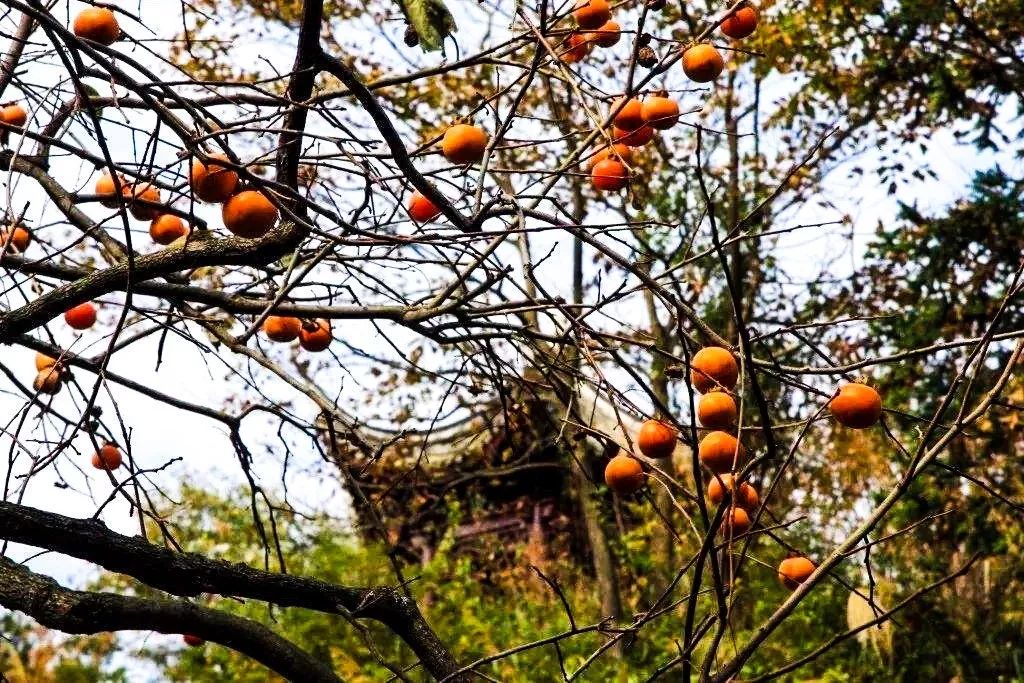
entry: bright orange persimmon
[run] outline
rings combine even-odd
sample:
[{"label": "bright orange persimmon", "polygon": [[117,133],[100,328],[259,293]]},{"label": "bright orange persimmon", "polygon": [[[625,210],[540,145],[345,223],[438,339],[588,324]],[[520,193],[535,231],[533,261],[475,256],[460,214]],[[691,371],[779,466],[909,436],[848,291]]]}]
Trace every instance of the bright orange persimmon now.
[{"label": "bright orange persimmon", "polygon": [[876,390],[864,384],[856,383],[849,383],[841,387],[837,396],[830,401],[829,408],[832,414],[839,423],[847,427],[858,429],[864,429],[872,426],[878,422],[882,411],[882,404],[880,396]]},{"label": "bright orange persimmon", "polygon": [[750,529],[752,525],[752,521],[747,511],[740,507],[733,507],[724,513],[720,529],[723,536],[727,537],[733,537],[744,533]]},{"label": "bright orange persimmon", "polygon": [[589,54],[592,43],[587,37],[577,32],[572,32],[562,42],[558,49],[558,56],[561,61],[571,64],[580,62]]},{"label": "bright orange persimmon", "polygon": [[736,360],[732,353],[721,347],[712,346],[701,349],[694,356],[691,362],[691,382],[695,389],[702,393],[706,393],[717,387],[731,390],[737,382],[739,370]]},{"label": "bright orange persimmon", "polygon": [[750,4],[744,4],[721,23],[720,28],[723,34],[734,39],[742,39],[752,34],[757,27],[758,19],[758,14],[756,9]]},{"label": "bright orange persimmon", "polygon": [[633,131],[625,131],[619,128],[613,126],[612,131],[612,136],[613,142],[623,144],[632,147],[640,147],[645,145],[653,139],[654,133],[654,129],[648,125],[644,125]]},{"label": "bright orange persimmon", "polygon": [[123,193],[131,199],[129,210],[136,219],[142,221],[153,221],[161,212],[161,194],[159,188],[150,183],[143,182],[128,186],[122,186]]},{"label": "bright orange persimmon", "polygon": [[699,43],[686,49],[683,55],[683,69],[687,77],[696,82],[703,83],[714,81],[721,73],[724,68],[724,61],[721,55],[715,47],[707,43]]},{"label": "bright orange persimmon", "polygon": [[778,567],[778,575],[783,584],[791,590],[794,590],[801,584],[816,570],[816,566],[806,557],[799,556],[797,557],[790,557],[783,560]]},{"label": "bright orange persimmon", "polygon": [[152,221],[149,231],[151,237],[156,243],[167,246],[179,238],[188,234],[189,228],[182,219],[177,216],[170,214],[162,214]]},{"label": "bright orange persimmon", "polygon": [[303,323],[299,335],[299,342],[301,347],[308,351],[315,352],[320,352],[326,350],[330,345],[333,339],[332,331],[329,321],[322,319]]},{"label": "bright orange persimmon", "polygon": [[672,426],[659,420],[649,419],[642,424],[636,437],[637,445],[641,452],[648,457],[657,459],[669,457],[675,449],[677,438],[677,432]]},{"label": "bright orange persimmon", "polygon": [[93,326],[97,319],[97,314],[96,307],[90,302],[85,302],[74,307],[66,311],[64,315],[65,320],[70,327],[77,330],[84,330]]},{"label": "bright orange persimmon", "polygon": [[[101,204],[109,209],[118,208],[120,204],[117,199],[117,190],[114,179],[108,171],[103,171],[95,185],[95,194],[106,197],[110,197],[110,199],[101,200]],[[123,193],[127,184],[122,179],[121,183]]]},{"label": "bright orange persimmon", "polygon": [[746,457],[746,449],[735,437],[728,433],[721,431],[715,431],[706,435],[699,444],[698,453],[701,463],[714,473],[722,474],[741,467]]},{"label": "bright orange persimmon", "polygon": [[120,449],[115,445],[111,443],[105,443],[97,452],[93,454],[91,461],[93,467],[100,470],[111,471],[118,469],[122,465],[123,459]]},{"label": "bright orange persimmon", "polygon": [[0,248],[6,249],[16,253],[24,252],[30,244],[32,239],[32,235],[27,229],[20,225],[14,225],[13,229],[9,226],[0,230]]},{"label": "bright orange persimmon", "polygon": [[606,48],[614,46],[619,42],[621,35],[621,27],[616,21],[609,20],[594,31],[587,34],[586,39],[591,42],[601,47]]},{"label": "bright orange persimmon", "polygon": [[592,30],[599,28],[607,22],[611,17],[611,12],[609,4],[606,0],[577,0],[572,14],[580,28]]},{"label": "bright orange persimmon", "polygon": [[596,164],[605,159],[612,159],[625,163],[632,161],[632,148],[620,143],[603,148],[594,154],[588,161],[588,170],[592,170]]},{"label": "bright orange persimmon", "polygon": [[278,342],[290,342],[298,338],[302,330],[302,321],[298,318],[287,316],[268,316],[264,322],[262,328],[267,337],[273,341]]},{"label": "bright orange persimmon", "polygon": [[98,7],[90,7],[82,10],[76,17],[73,23],[73,30],[76,36],[97,42],[104,45],[110,45],[120,37],[121,31],[115,15],[110,9]]},{"label": "bright orange persimmon", "polygon": [[12,104],[0,109],[0,121],[14,127],[21,128],[27,123],[28,117],[28,113],[22,105],[18,104]]},{"label": "bright orange persimmon", "polygon": [[738,417],[738,410],[735,400],[727,392],[714,390],[702,395],[697,405],[697,416],[702,428],[716,430],[725,430],[734,426]]},{"label": "bright orange persimmon", "polygon": [[605,159],[595,164],[591,172],[591,177],[594,187],[603,191],[617,191],[622,189],[628,184],[629,176],[628,170],[625,165],[615,159]]},{"label": "bright orange persimmon", "polygon": [[680,115],[678,103],[670,98],[653,94],[644,99],[642,106],[642,113],[643,121],[653,128],[662,130],[671,128],[678,123]]},{"label": "bright orange persimmon", "polygon": [[731,473],[711,475],[707,489],[708,498],[713,505],[720,505],[725,497],[725,490],[734,493],[734,504],[750,512],[756,509],[759,503],[759,497],[755,488],[747,482],[741,482],[737,492],[735,478]]},{"label": "bright orange persimmon", "polygon": [[277,207],[261,192],[256,190],[245,190],[233,196],[222,206],[222,218],[225,226],[232,234],[244,238],[253,239],[262,237],[274,227],[278,220],[279,214]]},{"label": "bright orange persimmon", "polygon": [[222,203],[228,200],[234,193],[239,183],[239,176],[234,170],[218,162],[230,162],[225,154],[211,154],[209,164],[197,159],[193,159],[190,175],[190,184],[194,194],[202,201],[212,203]]},{"label": "bright orange persimmon", "polygon": [[604,474],[606,484],[614,491],[621,495],[628,495],[636,492],[645,485],[646,478],[641,463],[636,459],[627,455],[621,454],[611,459],[606,466]]},{"label": "bright orange persimmon", "polygon": [[429,222],[439,216],[440,212],[434,203],[418,191],[414,191],[410,197],[408,204],[408,212],[413,221],[420,223]]},{"label": "bright orange persimmon", "polygon": [[40,352],[37,352],[35,358],[35,366],[38,372],[46,369],[51,368],[57,364],[57,360]]},{"label": "bright orange persimmon", "polygon": [[614,116],[613,121],[614,126],[620,130],[627,132],[631,132],[640,128],[644,125],[643,106],[639,99],[634,98],[630,98],[623,103],[623,98],[619,98],[612,103],[612,111],[618,109],[618,113]]},{"label": "bright orange persimmon", "polygon": [[447,129],[442,140],[442,153],[449,162],[460,165],[479,162],[483,157],[488,141],[488,136],[481,128],[467,124],[457,124]]}]

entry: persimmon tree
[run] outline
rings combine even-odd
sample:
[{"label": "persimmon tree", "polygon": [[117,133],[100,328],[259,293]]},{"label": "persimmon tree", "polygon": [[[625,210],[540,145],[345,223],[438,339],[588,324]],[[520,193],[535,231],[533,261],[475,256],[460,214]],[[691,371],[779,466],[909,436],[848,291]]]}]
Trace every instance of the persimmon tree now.
[{"label": "persimmon tree", "polygon": [[[0,605],[67,633],[154,630],[223,645],[293,681],[339,680],[336,668],[256,619],[208,603],[211,595],[378,622],[414,653],[416,672],[380,657],[395,676],[469,681],[522,651],[548,650],[565,680],[583,677],[597,659],[625,658],[655,623],[676,632],[675,644],[646,675],[733,680],[813,592],[832,582],[868,603],[875,618],[801,652],[764,678],[785,675],[969,570],[972,559],[927,577],[890,605],[878,601],[870,562],[933,517],[892,522],[900,504],[944,468],[942,458],[1001,410],[1022,350],[1015,316],[1022,266],[977,272],[975,285],[991,297],[966,336],[959,327],[889,336],[855,358],[838,344],[847,329],[877,329],[855,295],[842,303],[790,297],[774,247],[784,238],[845,223],[833,210],[806,221],[805,207],[838,157],[870,126],[887,124],[869,89],[901,102],[884,57],[873,57],[867,80],[814,78],[796,92],[787,91],[782,63],[830,56],[845,34],[838,29],[821,45],[791,39],[835,24],[807,9],[733,3],[491,3],[455,8],[436,0],[354,5],[316,0],[265,2],[202,0],[182,5],[5,0],[0,122],[6,183],[0,323],[5,391],[19,401],[4,429],[8,455],[0,527],[4,541],[88,562],[147,587],[103,592],[65,586],[22,563],[0,558]],[[387,551],[375,585],[350,586],[288,571],[280,515],[300,493],[286,485],[298,464],[322,460],[348,486],[381,544],[395,543],[374,511],[386,494],[359,488],[354,462],[384,462],[400,447],[424,453],[475,417],[512,429],[523,422],[522,402],[538,396],[558,407],[557,419],[537,439],[558,449],[584,533],[603,618],[584,624],[556,580],[537,572],[565,613],[551,635],[470,660],[424,618],[411,590],[410,558]],[[138,429],[189,442],[173,424],[180,413],[212,422],[225,434],[264,561],[260,568],[182,549],[170,518],[180,458],[136,449]],[[978,106],[990,124],[1020,71],[1011,35],[992,35],[979,26],[973,7],[923,14],[944,46],[982,45],[950,63],[923,62],[958,75],[963,63],[1005,67]],[[868,449],[884,462],[877,489],[853,486],[839,502],[842,524],[807,503],[801,475],[832,466],[817,455],[846,440],[843,458]],[[618,529],[645,519],[653,563],[642,605],[624,600]],[[873,389],[910,359],[944,378],[927,396]],[[752,616],[747,577],[761,573],[792,591],[767,614]],[[90,518],[70,517],[38,490],[43,482],[90,495]],[[228,375],[216,400],[197,399],[190,373],[169,363]],[[602,642],[571,670],[561,658],[564,643],[598,633]],[[941,126],[944,113],[911,88],[914,125]],[[146,363],[183,377],[176,390],[153,386]],[[914,49],[895,25],[864,38]],[[130,400],[154,406],[145,425],[124,418]],[[958,109],[964,89],[951,77],[941,103]],[[875,254],[874,273],[891,267],[892,251]],[[520,467],[467,475],[496,479]],[[859,562],[869,585],[848,580]],[[128,518],[137,536],[110,529]],[[853,103],[847,121],[831,114]]]}]

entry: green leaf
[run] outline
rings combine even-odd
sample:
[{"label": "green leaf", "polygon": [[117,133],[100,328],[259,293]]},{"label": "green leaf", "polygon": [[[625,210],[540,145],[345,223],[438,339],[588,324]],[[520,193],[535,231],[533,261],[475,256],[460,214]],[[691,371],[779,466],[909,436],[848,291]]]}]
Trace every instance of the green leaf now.
[{"label": "green leaf", "polygon": [[404,12],[410,24],[419,36],[419,43],[424,51],[432,51],[440,49],[444,38],[456,30],[455,23],[452,16],[441,0],[401,0]]}]

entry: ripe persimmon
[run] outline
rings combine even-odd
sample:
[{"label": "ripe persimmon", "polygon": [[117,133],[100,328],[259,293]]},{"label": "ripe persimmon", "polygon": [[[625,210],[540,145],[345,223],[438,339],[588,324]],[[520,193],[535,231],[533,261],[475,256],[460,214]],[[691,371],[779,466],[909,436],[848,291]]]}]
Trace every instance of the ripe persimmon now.
[{"label": "ripe persimmon", "polygon": [[216,161],[229,162],[227,156],[223,154],[211,154],[209,164],[197,159],[193,159],[190,175],[190,184],[194,194],[202,201],[212,203],[222,203],[228,200],[236,190],[239,183],[239,176],[234,170]]},{"label": "ripe persimmon", "polygon": [[606,0],[577,0],[572,14],[580,28],[592,30],[599,28],[611,19],[611,14],[610,6]]},{"label": "ripe persimmon", "polygon": [[92,327],[95,323],[97,319],[97,314],[96,307],[90,302],[86,302],[71,308],[64,313],[65,320],[70,327],[77,330],[84,330]]},{"label": "ripe persimmon", "polygon": [[747,511],[740,507],[734,506],[725,512],[721,523],[720,530],[723,536],[730,538],[744,533],[750,529],[752,525],[752,521]]},{"label": "ripe persimmon", "polygon": [[680,115],[678,103],[674,100],[668,97],[657,95],[653,95],[645,98],[642,105],[642,113],[643,121],[653,128],[662,130],[671,128],[678,123]]},{"label": "ripe persimmon", "polygon": [[619,454],[612,458],[606,466],[604,474],[605,482],[612,490],[621,495],[628,495],[636,492],[645,485],[646,478],[641,463],[635,458],[623,454]]},{"label": "ripe persimmon", "polygon": [[707,43],[699,43],[686,49],[683,55],[683,70],[687,77],[696,82],[703,83],[714,81],[721,73],[724,68],[724,61],[721,55],[715,47]]},{"label": "ripe persimmon", "polygon": [[206,641],[202,637],[192,634],[183,634],[183,640],[185,644],[191,647],[198,647],[204,645]]},{"label": "ripe persimmon", "polygon": [[442,153],[447,160],[454,164],[467,164],[477,162],[481,160],[485,152],[488,140],[487,134],[479,127],[467,124],[457,124],[448,128],[444,134],[442,141]]},{"label": "ripe persimmon", "polygon": [[712,346],[703,348],[694,355],[691,362],[691,382],[695,389],[702,393],[707,393],[717,387],[731,390],[737,382],[739,370],[736,360],[732,353],[721,347]]},{"label": "ripe persimmon", "polygon": [[245,190],[229,198],[223,206],[222,217],[225,227],[236,236],[251,239],[259,238],[265,235],[277,222],[279,215],[278,209],[262,192],[255,190]]},{"label": "ripe persimmon", "polygon": [[577,32],[568,34],[559,47],[558,57],[562,61],[570,64],[580,62],[589,54],[592,44],[588,38]]},{"label": "ripe persimmon", "polygon": [[738,417],[738,411],[736,403],[732,396],[726,392],[714,390],[702,395],[697,405],[697,416],[702,428],[714,430],[725,430],[734,426]]},{"label": "ripe persimmon", "polygon": [[[117,190],[114,179],[108,171],[103,171],[95,185],[95,194],[111,198],[112,199],[101,200],[101,204],[109,209],[118,208],[120,204],[117,199]],[[121,184],[122,192],[125,191],[126,184],[122,179]]]},{"label": "ripe persimmon", "polygon": [[634,131],[625,131],[619,128],[613,126],[612,131],[612,136],[613,142],[623,144],[632,147],[640,147],[645,145],[653,139],[654,133],[654,129],[647,125],[643,125]]},{"label": "ripe persimmon", "polygon": [[91,461],[92,466],[97,469],[107,471],[112,471],[117,469],[122,465],[123,459],[120,449],[115,445],[109,442],[101,446],[99,450],[93,454]]},{"label": "ripe persimmon", "polygon": [[677,432],[671,425],[659,420],[650,419],[643,422],[636,437],[637,445],[641,452],[648,457],[658,459],[669,457],[675,449],[677,438]]},{"label": "ripe persimmon", "polygon": [[302,323],[299,335],[299,342],[301,347],[308,351],[315,352],[325,351],[330,345],[333,339],[332,331],[329,321],[324,319],[318,319],[314,321],[306,321]]},{"label": "ripe persimmon", "polygon": [[3,249],[18,253],[24,252],[28,247],[32,239],[32,235],[27,229],[20,225],[15,225],[0,229],[0,245]]},{"label": "ripe persimmon", "polygon": [[28,119],[28,113],[22,105],[18,104],[12,104],[0,109],[0,121],[13,127],[20,128],[26,124]]},{"label": "ripe persimmon", "polygon": [[735,506],[742,508],[750,512],[757,508],[759,501],[758,493],[753,486],[745,482],[740,483],[738,492],[736,488],[735,478],[732,474],[724,473],[711,476],[707,489],[709,501],[714,505],[720,505],[725,497],[725,490],[733,493]]},{"label": "ripe persimmon", "polygon": [[36,377],[33,382],[33,389],[39,393],[54,395],[58,393],[61,387],[62,381],[61,375],[59,369],[55,367],[50,367],[39,370]]},{"label": "ripe persimmon", "polygon": [[189,228],[180,217],[170,214],[162,214],[152,221],[149,231],[151,238],[157,243],[161,245],[168,245],[180,238],[188,234]]},{"label": "ripe persimmon", "polygon": [[278,342],[290,342],[299,337],[303,326],[301,320],[298,318],[287,316],[268,316],[263,323],[262,328],[267,337],[273,341]]},{"label": "ripe persimmon", "polygon": [[880,396],[876,390],[864,384],[856,383],[849,383],[840,387],[838,395],[830,401],[829,408],[832,414],[839,423],[847,427],[858,429],[864,429],[872,426],[878,422],[882,411],[882,404]]},{"label": "ripe persimmon", "polygon": [[742,39],[752,34],[756,28],[758,21],[758,14],[756,9],[747,2],[723,21],[720,26],[722,33],[731,38],[736,39]]},{"label": "ripe persimmon", "polygon": [[587,34],[586,39],[591,42],[601,47],[607,48],[615,45],[619,42],[621,35],[621,27],[616,21],[609,20],[594,31]]},{"label": "ripe persimmon", "polygon": [[596,164],[605,159],[613,159],[625,163],[631,162],[632,156],[632,148],[620,143],[603,148],[594,154],[588,161],[588,170],[592,170]]},{"label": "ripe persimmon", "polygon": [[594,187],[603,191],[617,191],[623,189],[628,183],[629,177],[628,168],[618,160],[610,158],[597,162],[591,170],[591,177]]},{"label": "ripe persimmon", "polygon": [[410,197],[408,204],[408,212],[413,221],[418,223],[422,223],[431,221],[440,215],[440,211],[434,203],[418,191],[414,191]]},{"label": "ripe persimmon", "polygon": [[35,366],[38,372],[53,367],[57,364],[57,360],[40,352],[37,352],[35,358]]},{"label": "ripe persimmon", "polygon": [[746,455],[746,449],[736,438],[727,432],[715,431],[706,435],[699,444],[698,453],[701,463],[711,471],[719,474],[726,473],[743,465]]},{"label": "ripe persimmon", "polygon": [[130,186],[123,186],[123,192],[131,199],[129,210],[136,219],[142,221],[153,221],[161,212],[161,194],[159,188],[150,183],[145,182],[134,184]]},{"label": "ripe persimmon", "polygon": [[121,31],[115,15],[110,9],[98,7],[90,7],[82,10],[75,18],[73,24],[73,30],[76,36],[90,40],[105,45],[110,45],[120,37]]},{"label": "ripe persimmon", "polygon": [[816,569],[815,564],[807,558],[802,556],[785,558],[780,564],[778,568],[778,575],[783,584],[790,590],[794,590],[808,578]]},{"label": "ripe persimmon", "polygon": [[618,110],[613,119],[614,126],[620,130],[627,132],[631,132],[640,128],[644,125],[643,106],[639,100],[635,98],[630,98],[623,103],[623,98],[619,98],[612,103],[612,110]]}]

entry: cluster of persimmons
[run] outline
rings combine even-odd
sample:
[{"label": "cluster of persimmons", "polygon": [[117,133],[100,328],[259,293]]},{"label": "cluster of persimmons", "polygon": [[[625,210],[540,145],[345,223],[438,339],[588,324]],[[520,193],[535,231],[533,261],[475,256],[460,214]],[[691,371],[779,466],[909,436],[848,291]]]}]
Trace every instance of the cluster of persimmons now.
[{"label": "cluster of persimmons", "polygon": [[[630,166],[633,150],[651,142],[657,131],[670,129],[680,121],[680,105],[664,91],[654,91],[642,98],[621,96],[611,103],[611,130],[602,132],[605,145],[586,160],[592,186],[600,191],[613,192],[625,188],[630,182]],[[569,64],[582,61],[593,46],[610,47],[618,43],[621,36],[621,26],[611,18],[611,8],[607,0],[578,0],[571,15],[577,26],[565,35],[558,58]],[[455,165],[465,165],[480,162],[486,151],[490,137],[481,127],[466,123],[457,123],[446,130],[442,139],[442,153],[446,160]],[[699,83],[713,82],[726,66],[721,53],[710,42],[699,42],[687,46],[682,53],[683,71],[688,78]],[[750,4],[743,4],[721,22],[720,31],[732,39],[742,39],[752,34],[757,26],[758,16],[756,9]],[[408,201],[407,209],[414,222],[422,223],[434,220],[441,213],[436,205],[418,191],[414,191]]]},{"label": "cluster of persimmons", "polygon": [[[704,433],[698,445],[698,460],[711,473],[706,495],[712,505],[728,504],[723,513],[720,530],[730,540],[752,529],[756,511],[762,504],[757,489],[745,480],[747,450],[738,438],[739,410],[733,393],[739,377],[739,366],[733,354],[725,348],[712,346],[701,349],[691,359],[690,385],[701,395],[696,407],[696,416]],[[833,418],[844,427],[862,429],[875,425],[881,417],[882,403],[878,391],[862,383],[849,383],[841,386],[828,405]],[[656,460],[668,459],[676,448],[679,436],[674,426],[663,420],[649,419],[642,424],[636,436],[636,445],[643,455]],[[612,490],[623,495],[633,494],[645,486],[647,479],[641,460],[623,452],[611,459],[605,468],[605,481]],[[779,578],[789,589],[794,589],[814,572],[816,567],[806,556],[790,555],[778,567]]]}]

